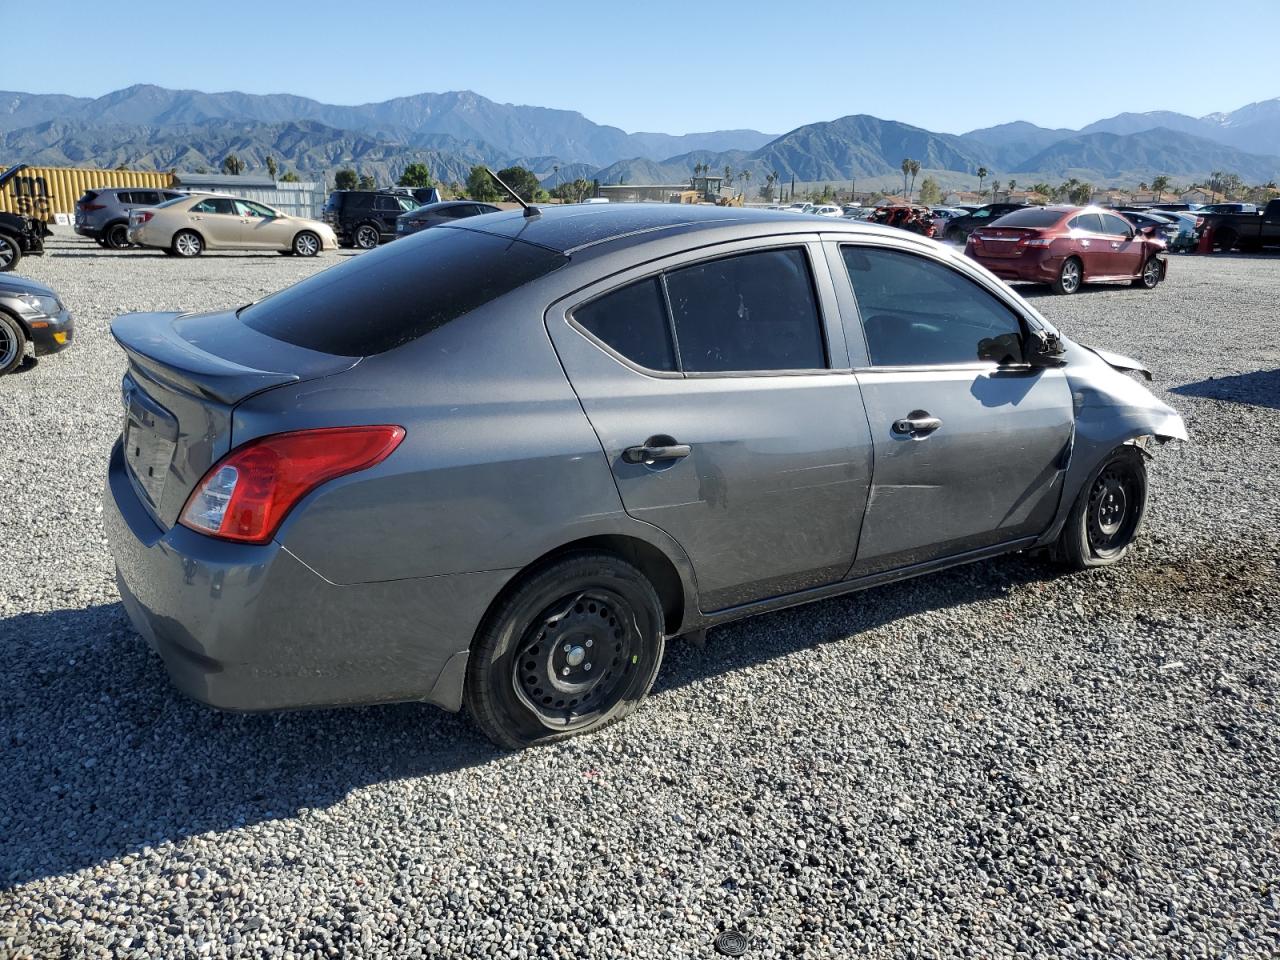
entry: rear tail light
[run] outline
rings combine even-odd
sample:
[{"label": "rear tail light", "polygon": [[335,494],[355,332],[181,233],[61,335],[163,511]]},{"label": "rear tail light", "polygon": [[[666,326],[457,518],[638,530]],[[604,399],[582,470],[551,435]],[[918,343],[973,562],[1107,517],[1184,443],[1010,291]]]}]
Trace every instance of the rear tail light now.
[{"label": "rear tail light", "polygon": [[76,205],[84,212],[90,212],[105,209],[105,205],[93,203],[80,203]]},{"label": "rear tail light", "polygon": [[138,224],[146,223],[154,217],[154,213],[150,211],[142,211],[140,212],[135,212],[133,215],[134,222]]},{"label": "rear tail light", "polygon": [[242,445],[213,466],[192,493],[182,511],[179,523],[198,532],[221,539],[258,544],[269,542],[290,510],[311,491],[334,478],[370,468],[391,455],[406,434],[402,426],[380,425],[304,430],[261,437]]}]

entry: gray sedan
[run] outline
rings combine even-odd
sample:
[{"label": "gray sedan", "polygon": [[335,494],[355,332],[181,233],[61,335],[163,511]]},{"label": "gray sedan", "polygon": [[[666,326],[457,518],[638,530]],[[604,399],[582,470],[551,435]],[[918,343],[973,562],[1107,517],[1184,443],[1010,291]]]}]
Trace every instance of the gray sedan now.
[{"label": "gray sedan", "polygon": [[250,710],[412,699],[468,711],[494,741],[513,748],[599,727],[631,711],[654,683],[667,639],[743,617],[1013,551],[1042,550],[1075,569],[1111,564],[1125,556],[1141,530],[1147,494],[1145,458],[1160,441],[1187,438],[1180,416],[1128,376],[1140,363],[1071,342],[993,275],[941,245],[898,230],[798,215],[696,206],[616,204],[490,214],[431,229],[337,266],[238,310],[209,314],[132,314],[115,319],[111,330],[127,354],[124,433],[111,451],[103,513],[127,613],[184,692],[218,707]]}]

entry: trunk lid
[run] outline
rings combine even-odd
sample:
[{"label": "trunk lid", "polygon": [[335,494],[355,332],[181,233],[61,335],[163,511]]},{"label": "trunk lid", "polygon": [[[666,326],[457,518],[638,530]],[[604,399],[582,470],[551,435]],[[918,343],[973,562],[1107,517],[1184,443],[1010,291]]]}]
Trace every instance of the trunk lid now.
[{"label": "trunk lid", "polygon": [[983,257],[996,258],[1014,258],[1022,255],[1026,249],[1025,241],[1042,236],[1042,231],[1030,228],[1006,227],[984,227],[972,232],[976,252],[980,252]]},{"label": "trunk lid", "polygon": [[111,325],[111,333],[126,353],[130,364],[121,384],[124,413],[122,440],[127,468],[136,490],[156,520],[166,529],[174,524],[188,495],[212,464],[232,449],[231,414],[237,404],[251,396],[282,385],[337,374],[357,364],[360,358],[333,356],[282,342],[246,327],[232,310],[213,314],[142,313],[119,316]]}]

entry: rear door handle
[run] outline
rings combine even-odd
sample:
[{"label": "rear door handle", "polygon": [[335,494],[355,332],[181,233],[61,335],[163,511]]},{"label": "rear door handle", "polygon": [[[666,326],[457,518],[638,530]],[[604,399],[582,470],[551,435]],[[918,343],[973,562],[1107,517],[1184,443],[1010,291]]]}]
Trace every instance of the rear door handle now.
[{"label": "rear door handle", "polygon": [[924,411],[914,411],[907,417],[894,421],[892,425],[892,431],[895,435],[919,438],[927,437],[942,426],[942,421]]},{"label": "rear door handle", "polygon": [[626,448],[622,453],[622,458],[625,462],[635,464],[682,459],[691,453],[691,445],[673,443],[654,445],[653,441],[658,438],[651,438],[644,444]]}]

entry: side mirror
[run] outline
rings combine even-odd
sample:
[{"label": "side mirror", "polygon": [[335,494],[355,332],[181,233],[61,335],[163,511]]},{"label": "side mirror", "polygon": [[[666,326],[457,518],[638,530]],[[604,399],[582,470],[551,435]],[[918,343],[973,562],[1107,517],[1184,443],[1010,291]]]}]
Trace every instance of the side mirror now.
[{"label": "side mirror", "polygon": [[1056,334],[1037,329],[1029,331],[1023,342],[1025,362],[1034,367],[1060,366],[1064,362],[1062,358],[1065,352],[1060,339]]},{"label": "side mirror", "polygon": [[1153,226],[1142,227],[1138,232],[1140,235],[1149,238],[1156,236],[1156,228]]}]

